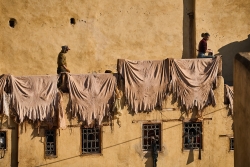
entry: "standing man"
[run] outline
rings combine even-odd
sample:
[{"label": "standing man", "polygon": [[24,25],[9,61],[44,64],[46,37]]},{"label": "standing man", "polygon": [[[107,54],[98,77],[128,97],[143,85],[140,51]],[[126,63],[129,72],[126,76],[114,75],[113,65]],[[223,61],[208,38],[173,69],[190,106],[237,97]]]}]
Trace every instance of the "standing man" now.
[{"label": "standing man", "polygon": [[[67,45],[63,46],[62,45],[62,49],[61,51],[58,55],[57,62],[58,65],[57,70],[57,74],[63,73],[66,72],[70,72],[70,71],[67,66],[66,57],[66,52],[67,54],[68,50],[70,50]],[[60,90],[65,91],[66,91],[66,89],[65,74],[61,74],[63,75],[60,75],[60,77],[58,81],[58,85],[57,85]]]},{"label": "standing man", "polygon": [[[202,39],[199,43],[198,50],[199,54],[198,52],[198,58],[211,58],[215,57],[213,55],[213,51],[211,49],[207,49],[207,41],[209,40],[210,34],[208,33],[202,33],[201,35]],[[208,53],[208,55],[206,55],[204,54]]]},{"label": "standing man", "polygon": [[69,50],[70,50],[67,45],[63,46],[62,45],[62,49],[58,56],[57,63],[58,65],[57,70],[57,74],[59,74],[63,72],[70,72],[70,71],[67,66],[66,58],[66,54],[68,51]]}]

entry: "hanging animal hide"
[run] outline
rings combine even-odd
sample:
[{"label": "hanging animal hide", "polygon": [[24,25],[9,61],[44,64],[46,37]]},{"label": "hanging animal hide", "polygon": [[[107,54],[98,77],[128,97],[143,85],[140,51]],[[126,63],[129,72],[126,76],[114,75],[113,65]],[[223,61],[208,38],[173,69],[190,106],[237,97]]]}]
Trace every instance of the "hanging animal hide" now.
[{"label": "hanging animal hide", "polygon": [[169,82],[169,75],[170,59],[161,60],[147,61],[136,61],[120,59],[118,61],[118,71],[120,75],[124,78],[125,82],[125,94],[127,101],[128,105],[132,111],[138,112],[139,111],[149,111],[153,110],[157,106],[162,106],[162,101],[165,99],[167,91],[167,86]]},{"label": "hanging animal hide", "polygon": [[233,98],[234,94],[233,87],[231,86],[229,86],[225,84],[225,98],[227,102],[228,100],[229,107],[233,115]]},{"label": "hanging animal hide", "polygon": [[7,94],[4,89],[5,89],[7,82],[8,78],[9,80],[9,75],[1,75],[0,78],[0,114],[5,114],[3,115],[9,116],[9,107],[10,99],[10,95]]},{"label": "hanging animal hide", "polygon": [[170,84],[170,88],[175,98],[180,100],[180,105],[185,107],[187,111],[192,110],[194,106],[197,106],[198,110],[202,110],[206,106],[210,104],[215,105],[216,103],[213,90],[213,85],[216,85],[217,77],[218,70],[221,57],[217,55],[214,59],[174,59],[172,64],[171,73],[172,79]]},{"label": "hanging animal hide", "polygon": [[116,78],[111,74],[94,74],[76,75],[68,73],[68,84],[70,99],[71,108],[72,116],[75,117],[79,114],[79,118],[82,122],[86,120],[88,124],[92,124],[91,123],[93,119],[98,119],[100,125],[102,121],[104,116],[107,115],[111,108],[114,100],[114,90],[116,86]]},{"label": "hanging animal hide", "polygon": [[[53,126],[53,123],[56,119],[57,112],[61,114],[64,112],[59,110],[63,109],[58,106],[60,101],[58,96],[59,96],[58,92],[57,85],[58,76],[52,76],[46,75],[48,76],[37,76],[17,77],[11,76],[11,84],[12,88],[11,95],[11,105],[17,114],[19,119],[20,123],[24,121],[25,117],[33,121],[33,122],[38,121],[36,122],[44,121],[49,124]],[[58,128],[65,128],[65,125],[62,126]]]}]

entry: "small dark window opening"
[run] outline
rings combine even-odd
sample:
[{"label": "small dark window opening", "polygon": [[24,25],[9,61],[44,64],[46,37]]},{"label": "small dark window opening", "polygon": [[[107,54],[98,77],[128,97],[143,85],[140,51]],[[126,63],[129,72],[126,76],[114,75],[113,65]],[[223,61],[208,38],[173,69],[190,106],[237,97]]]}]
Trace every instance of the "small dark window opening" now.
[{"label": "small dark window opening", "polygon": [[71,24],[74,25],[76,23],[74,18],[71,18],[70,21]]},{"label": "small dark window opening", "polygon": [[83,128],[82,131],[82,154],[97,153],[101,153],[101,141],[100,128],[98,127],[94,127],[96,128]]},{"label": "small dark window opening", "polygon": [[3,150],[4,149],[5,151],[6,147],[6,131],[0,131],[0,150]]},{"label": "small dark window opening", "polygon": [[13,28],[14,28],[16,24],[16,20],[13,18],[12,17],[9,21],[9,26]]},{"label": "small dark window opening", "polygon": [[56,131],[54,130],[45,130],[46,143],[45,148],[45,155],[48,156],[55,156],[56,154]]},{"label": "small dark window opening", "polygon": [[143,124],[142,131],[142,137],[143,135],[142,142],[143,142],[142,144],[142,148],[145,152],[146,151],[153,149],[151,147],[152,141],[151,141],[153,136],[154,137],[156,138],[156,146],[158,151],[161,151],[161,124]]},{"label": "small dark window opening", "polygon": [[188,123],[184,123],[183,133],[184,133],[183,139],[184,137],[183,145],[184,149],[197,149],[202,148],[202,123],[198,122],[192,123],[194,122],[190,122]]},{"label": "small dark window opening", "polygon": [[234,150],[234,138],[230,138],[230,150]]}]

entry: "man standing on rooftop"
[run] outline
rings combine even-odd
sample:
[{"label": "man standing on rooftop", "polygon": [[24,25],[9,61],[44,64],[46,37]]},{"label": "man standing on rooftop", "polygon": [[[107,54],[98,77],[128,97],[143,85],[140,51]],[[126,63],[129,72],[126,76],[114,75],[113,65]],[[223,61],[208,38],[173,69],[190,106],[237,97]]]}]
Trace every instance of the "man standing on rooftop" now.
[{"label": "man standing on rooftop", "polygon": [[57,63],[58,65],[57,70],[57,74],[59,74],[63,72],[70,72],[70,71],[67,66],[66,58],[66,54],[68,51],[69,50],[70,50],[67,45],[63,46],[62,45],[62,49],[58,56]]}]

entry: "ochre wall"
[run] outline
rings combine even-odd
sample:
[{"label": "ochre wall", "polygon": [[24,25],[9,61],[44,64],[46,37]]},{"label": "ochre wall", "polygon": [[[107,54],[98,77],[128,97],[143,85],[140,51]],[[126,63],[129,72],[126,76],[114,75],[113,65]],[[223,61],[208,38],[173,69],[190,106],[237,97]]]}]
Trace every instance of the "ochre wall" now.
[{"label": "ochre wall", "polygon": [[[130,0],[124,1],[110,0],[106,1],[94,0],[89,1],[85,0],[76,0],[72,1],[64,0],[47,0],[43,1],[31,0],[0,0],[0,9],[1,13],[0,24],[0,32],[1,36],[0,41],[0,73],[10,73],[14,75],[27,75],[56,74],[57,62],[57,56],[61,49],[61,45],[68,45],[71,49],[67,55],[68,66],[71,70],[71,73],[80,73],[103,72],[107,69],[116,70],[116,62],[118,58],[135,59],[163,59],[168,57],[181,58],[183,49],[182,39],[183,9],[183,4],[182,0],[169,1],[167,0],[156,1]],[[8,23],[10,18],[16,18],[17,24],[15,28],[11,28]],[[70,22],[70,18],[75,18],[76,24],[71,26]]]},{"label": "ochre wall", "polygon": [[[141,148],[142,138],[142,122],[132,123],[133,120],[149,120],[161,123],[161,119],[176,119],[180,118],[181,114],[176,104],[171,104],[172,100],[170,96],[164,103],[164,108],[175,108],[178,110],[172,111],[163,110],[162,114],[158,111],[153,111],[149,113],[139,113],[135,115],[130,114],[126,107],[123,109],[123,113],[120,117],[121,127],[116,124],[117,120],[114,120],[114,128],[112,133],[110,126],[103,126],[102,155],[96,155],[80,156],[80,149],[81,145],[80,136],[80,127],[74,127],[63,130],[57,131],[57,144],[58,158],[44,159],[44,129],[41,129],[38,136],[37,129],[33,128],[27,123],[19,126],[19,145],[18,150],[20,167],[37,166],[65,167],[68,166],[101,167],[105,166],[114,167],[152,167],[152,160],[150,152],[143,152]],[[216,107],[207,107],[204,111],[203,118],[212,118],[212,120],[207,120],[203,122],[203,144],[202,159],[198,160],[198,150],[192,152],[188,151],[182,151],[182,146],[183,126],[181,121],[171,122],[162,122],[162,151],[159,155],[158,160],[158,167],[164,167],[168,166],[175,167],[185,166],[198,167],[214,166],[219,167],[233,167],[234,159],[233,151],[229,151],[229,137],[219,137],[219,135],[232,134],[232,118],[228,115],[228,111],[223,101],[224,87],[223,77],[218,77],[218,87],[215,91],[215,95],[217,103]],[[0,163],[4,166],[9,166],[10,156],[11,152],[8,150],[6,158],[0,159]],[[66,108],[68,101],[68,94],[64,94],[64,108]],[[7,141],[17,141],[17,137],[11,137]],[[188,116],[184,115],[184,118],[190,118],[192,114]],[[70,123],[76,125],[76,119]],[[67,124],[70,124],[67,118]],[[16,131],[16,129],[11,131]]]},{"label": "ochre wall", "polygon": [[201,0],[196,0],[195,16],[196,22],[196,48],[198,48],[199,41],[201,40],[201,33],[208,32],[210,33],[210,40],[208,43],[208,48],[212,49],[215,53],[223,55],[223,76],[225,80],[225,83],[232,85],[233,81],[233,60],[236,53],[250,51],[250,21],[249,17],[250,13],[250,1],[246,0],[211,0],[207,1]]},{"label": "ochre wall", "polygon": [[[1,14],[0,21],[0,73],[9,73],[15,75],[31,75],[56,74],[56,60],[61,46],[67,44],[71,49],[67,55],[68,65],[72,73],[80,73],[103,72],[107,69],[116,70],[116,62],[118,58],[123,58],[136,60],[155,59],[162,59],[168,57],[179,58],[183,57],[183,47],[187,49],[188,45],[183,43],[187,34],[183,34],[185,20],[183,11],[190,11],[184,8],[185,3],[181,0],[169,1],[165,0],[157,1],[147,1],[137,0],[117,1],[113,0],[105,1],[94,0],[90,1],[78,0],[71,1],[61,0],[45,1],[25,0],[21,1],[15,0],[0,0],[0,10]],[[8,148],[4,158],[0,159],[1,166],[16,166],[18,149],[18,159],[20,167],[33,166],[76,166],[97,167],[101,166],[118,167],[152,167],[152,160],[149,153],[145,154],[141,150],[141,123],[132,123],[132,120],[155,120],[160,123],[162,119],[178,119],[181,115],[179,110],[173,111],[164,111],[162,116],[158,110],[150,113],[142,113],[132,116],[126,108],[120,118],[122,125],[120,129],[115,121],[113,133],[108,125],[103,127],[103,148],[101,156],[80,156],[80,128],[68,128],[64,130],[58,131],[58,158],[44,159],[44,130],[41,129],[40,134],[28,124],[20,126],[19,142],[17,142],[17,127],[12,121],[11,125],[16,129],[8,129]],[[233,166],[233,152],[229,152],[229,138],[219,138],[219,135],[232,134],[232,120],[223,102],[224,97],[223,78],[219,77],[219,86],[215,91],[217,103],[216,107],[207,107],[204,112],[204,116],[214,120],[204,122],[204,147],[202,153],[202,160],[198,160],[198,152],[194,150],[194,155],[188,151],[182,151],[182,122],[168,122],[162,123],[162,137],[163,151],[159,153],[158,166],[163,167],[169,166],[173,167],[186,166],[205,166],[228,167]],[[14,18],[18,21],[14,29],[8,26],[8,22],[10,18]],[[178,107],[171,105],[171,97],[166,103],[166,107]],[[64,98],[65,109],[69,98],[65,93]],[[76,24],[71,26],[70,21],[72,17],[76,19]],[[241,41],[245,38],[240,32]],[[237,38],[228,38],[234,40]]]},{"label": "ochre wall", "polygon": [[249,105],[250,93],[250,85],[249,87],[250,79],[250,53],[243,53],[236,55],[234,62],[234,124],[235,146],[235,167],[245,167],[250,166],[250,161],[249,157],[250,151],[250,145],[249,140],[250,136],[250,132],[248,127],[250,126],[250,109]]}]

